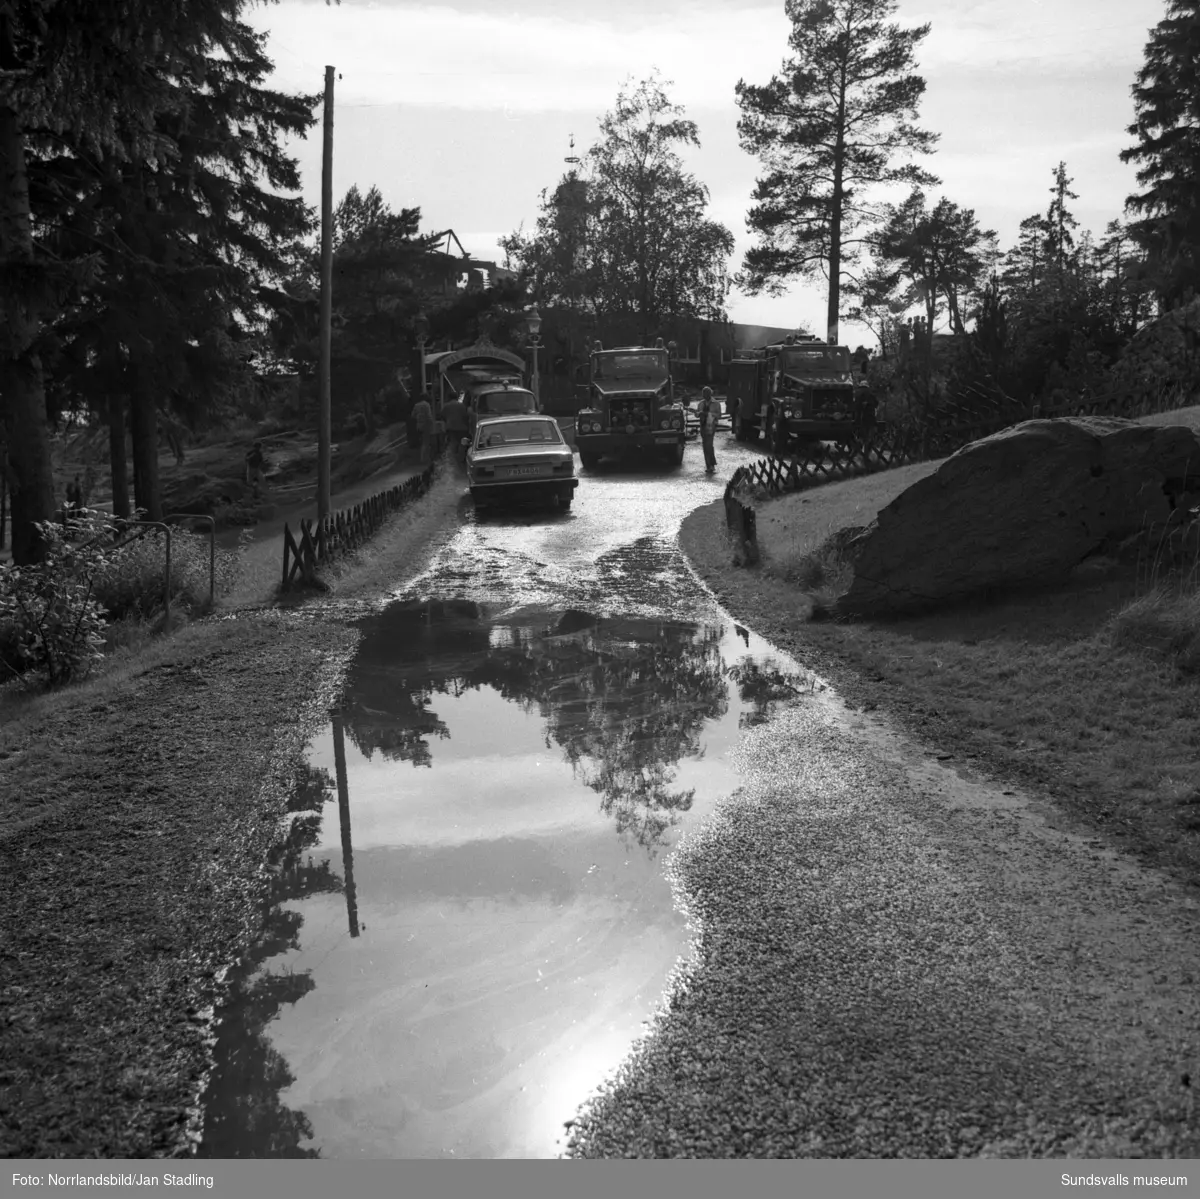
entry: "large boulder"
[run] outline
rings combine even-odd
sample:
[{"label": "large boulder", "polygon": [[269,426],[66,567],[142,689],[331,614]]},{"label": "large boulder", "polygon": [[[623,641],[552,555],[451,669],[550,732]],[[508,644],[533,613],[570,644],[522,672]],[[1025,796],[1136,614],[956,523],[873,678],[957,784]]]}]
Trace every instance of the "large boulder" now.
[{"label": "large boulder", "polygon": [[842,551],[853,565],[853,582],[837,606],[846,613],[865,614],[913,611],[1011,584],[1047,582],[1066,576],[1085,556],[1152,523],[1168,520],[1180,496],[1195,487],[1200,468],[1200,439],[1185,426],[1150,426],[1108,416],[1027,421],[962,448],[880,510],[873,524],[847,541]]},{"label": "large boulder", "polygon": [[1148,389],[1179,384],[1193,391],[1200,383],[1200,298],[1164,313],[1139,331],[1122,351],[1115,370],[1115,378],[1122,384]]}]

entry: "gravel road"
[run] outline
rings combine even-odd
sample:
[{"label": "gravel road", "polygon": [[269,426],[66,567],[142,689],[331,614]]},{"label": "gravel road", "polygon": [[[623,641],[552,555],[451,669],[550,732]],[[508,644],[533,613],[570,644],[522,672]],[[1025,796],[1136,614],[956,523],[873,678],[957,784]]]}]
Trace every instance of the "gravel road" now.
[{"label": "gravel road", "polygon": [[1049,827],[1033,801],[998,784],[971,782],[918,751],[882,719],[849,711],[828,691],[818,691],[747,735],[738,752],[744,786],[679,847],[671,865],[678,894],[694,925],[693,955],[634,1055],[573,1124],[566,1154],[576,1157],[853,1157],[1198,1156],[1192,1082],[1196,1075],[1200,949],[1196,903],[1181,887],[1102,848],[1101,843]]}]

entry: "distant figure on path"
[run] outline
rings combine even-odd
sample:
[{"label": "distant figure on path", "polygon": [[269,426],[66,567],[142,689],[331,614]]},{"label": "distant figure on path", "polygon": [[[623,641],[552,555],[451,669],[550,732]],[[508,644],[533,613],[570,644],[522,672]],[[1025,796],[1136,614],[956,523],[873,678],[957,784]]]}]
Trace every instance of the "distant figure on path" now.
[{"label": "distant figure on path", "polygon": [[712,474],[716,467],[714,440],[718,418],[721,412],[720,402],[715,399],[711,387],[705,386],[702,390],[698,412],[700,420],[700,430],[707,474]]},{"label": "distant figure on path", "polygon": [[255,498],[259,498],[264,480],[264,469],[266,461],[261,441],[256,441],[246,456],[247,472],[247,482],[251,487]]},{"label": "distant figure on path", "polygon": [[460,396],[455,396],[442,407],[442,416],[447,440],[452,446],[456,456],[461,462],[465,457],[465,448],[461,443],[468,433],[468,416],[465,404]]},{"label": "distant figure on path", "polygon": [[432,457],[434,429],[434,418],[431,401],[428,393],[422,392],[414,406],[412,416],[417,439],[417,447],[422,465],[428,464]]},{"label": "distant figure on path", "polygon": [[63,523],[65,527],[71,519],[76,517],[82,508],[81,490],[77,474],[73,481],[68,483],[66,487],[66,500],[63,511]]}]

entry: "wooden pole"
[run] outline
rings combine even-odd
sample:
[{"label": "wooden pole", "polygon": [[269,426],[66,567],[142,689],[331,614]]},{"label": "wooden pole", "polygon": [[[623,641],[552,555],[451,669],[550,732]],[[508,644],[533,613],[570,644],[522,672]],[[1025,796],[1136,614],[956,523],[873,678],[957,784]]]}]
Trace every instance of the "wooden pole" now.
[{"label": "wooden pole", "polygon": [[334,98],[334,67],[327,65],[325,71],[323,138],[320,317],[319,368],[318,455],[318,521],[321,525],[330,514],[331,438],[331,328],[332,306],[332,170]]},{"label": "wooden pole", "polygon": [[342,713],[334,710],[331,715],[335,755],[335,766],[338,794],[344,877],[349,933],[352,938],[358,937],[360,933],[353,868],[353,855]]}]

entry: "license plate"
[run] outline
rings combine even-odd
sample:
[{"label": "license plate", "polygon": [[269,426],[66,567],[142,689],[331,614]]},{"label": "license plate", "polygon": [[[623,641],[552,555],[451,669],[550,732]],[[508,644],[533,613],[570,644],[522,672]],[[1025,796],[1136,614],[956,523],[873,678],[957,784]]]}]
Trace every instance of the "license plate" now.
[{"label": "license plate", "polygon": [[664,434],[655,435],[655,440],[661,442],[671,442],[676,440],[675,435],[670,434],[662,435]]},{"label": "license plate", "polygon": [[508,477],[518,477],[537,476],[549,473],[549,468],[544,466],[529,466],[525,467],[513,467],[508,469]]}]

